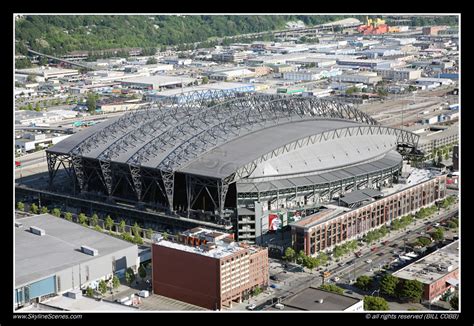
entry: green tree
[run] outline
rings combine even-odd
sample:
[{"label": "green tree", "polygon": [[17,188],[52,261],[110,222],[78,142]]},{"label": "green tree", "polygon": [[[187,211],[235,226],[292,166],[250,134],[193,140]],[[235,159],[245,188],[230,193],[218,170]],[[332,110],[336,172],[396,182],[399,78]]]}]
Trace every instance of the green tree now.
[{"label": "green tree", "polygon": [[309,257],[309,256],[305,259],[304,264],[304,266],[308,268],[311,271],[320,264],[320,263],[319,259],[313,257]]},{"label": "green tree", "polygon": [[112,286],[115,290],[116,289],[120,286],[120,281],[118,277],[114,275],[112,281]]},{"label": "green tree", "polygon": [[355,286],[363,290],[369,290],[373,281],[374,280],[370,277],[365,275],[362,275],[358,277],[356,281]]},{"label": "green tree", "polygon": [[135,275],[132,269],[133,268],[128,268],[126,271],[125,275],[125,279],[127,283],[129,286],[133,283],[135,279]]},{"label": "green tree", "polygon": [[323,284],[325,285],[321,285],[319,288],[323,290],[339,294],[343,294],[344,290],[340,287],[337,286],[333,284]]},{"label": "green tree", "polygon": [[121,220],[119,224],[119,231],[121,232],[125,232],[125,228],[126,224],[124,220]]},{"label": "green tree", "polygon": [[421,299],[423,292],[423,285],[420,281],[416,280],[405,280],[402,285],[401,287],[400,294],[400,298],[407,299],[411,301],[418,301]]},{"label": "green tree", "polygon": [[146,237],[149,239],[151,239],[153,235],[154,232],[153,229],[149,228],[146,230]]},{"label": "green tree", "polygon": [[94,226],[94,229],[97,231],[102,232],[103,231],[102,227],[98,224]]},{"label": "green tree", "polygon": [[438,228],[433,232],[431,233],[431,237],[436,241],[442,241],[444,238],[444,232],[442,228]]},{"label": "green tree", "polygon": [[61,213],[61,212],[59,208],[55,208],[51,211],[53,212],[51,213],[53,216],[60,217]]},{"label": "green tree", "polygon": [[458,308],[459,300],[458,295],[454,295],[450,300],[449,302],[452,309],[454,310],[458,310]]},{"label": "green tree", "polygon": [[111,215],[107,215],[107,216],[104,222],[105,224],[105,226],[110,232],[113,226],[114,226],[114,222],[110,216]]},{"label": "green tree", "polygon": [[138,273],[141,279],[145,279],[147,275],[147,273],[146,268],[142,265],[141,264],[138,270]]},{"label": "green tree", "polygon": [[88,218],[84,213],[80,213],[78,216],[78,219],[79,223],[85,226],[87,225]]},{"label": "green tree", "polygon": [[430,243],[431,245],[431,240],[429,238],[425,237],[419,237],[416,242],[416,244],[421,246],[424,247],[429,245]]},{"label": "green tree", "polygon": [[30,82],[36,82],[36,76],[32,75],[28,75],[27,77],[27,81]]},{"label": "green tree", "polygon": [[33,109],[37,112],[40,112],[41,110],[40,103],[38,102],[36,102],[35,109]]},{"label": "green tree", "polygon": [[296,254],[295,250],[293,248],[289,247],[287,248],[286,249],[283,258],[285,260],[290,262],[294,261]]},{"label": "green tree", "polygon": [[137,234],[133,236],[133,238],[132,242],[136,244],[142,245],[144,243],[143,240],[140,235]]},{"label": "green tree", "polygon": [[43,214],[47,214],[49,212],[47,207],[45,206],[44,205],[41,209],[41,213]]},{"label": "green tree", "polygon": [[164,240],[167,240],[168,238],[168,233],[167,232],[163,232],[163,234],[162,235]]},{"label": "green tree", "polygon": [[156,64],[158,63],[156,58],[152,57],[148,58],[148,59],[146,63],[147,65]]},{"label": "green tree", "polygon": [[132,242],[134,242],[134,238],[127,232],[123,232],[121,235],[122,239],[126,241],[134,243]]},{"label": "green tree", "polygon": [[99,292],[103,295],[107,292],[107,285],[105,281],[104,280],[100,280],[99,284],[98,285]]},{"label": "green tree", "polygon": [[447,226],[451,229],[457,228],[458,226],[458,224],[452,221],[449,221]]},{"label": "green tree", "polygon": [[325,265],[327,263],[328,259],[328,257],[326,253],[322,252],[320,252],[318,256],[318,257],[320,260],[322,265]]},{"label": "green tree", "polygon": [[140,234],[141,229],[136,221],[135,223],[132,227],[132,232],[134,236],[139,236]]},{"label": "green tree", "polygon": [[23,202],[19,201],[21,202],[17,202],[17,210],[22,211],[24,211],[25,206]]},{"label": "green tree", "polygon": [[205,75],[202,79],[202,84],[208,84],[209,80],[210,79],[206,76]]},{"label": "green tree", "polygon": [[260,295],[258,294],[262,293],[262,289],[261,288],[257,286],[252,292],[252,295],[255,296]]},{"label": "green tree", "polygon": [[365,296],[364,299],[364,310],[369,311],[385,311],[390,309],[386,300],[380,297],[369,296]]},{"label": "green tree", "polygon": [[86,292],[86,296],[91,297],[95,296],[94,295],[94,291],[91,287],[87,287]]},{"label": "green tree", "polygon": [[96,227],[94,226],[98,225],[98,216],[95,212],[90,219],[90,225]]},{"label": "green tree", "polygon": [[87,95],[86,105],[89,113],[95,113],[97,107],[96,102],[96,97],[95,93],[91,92]]},{"label": "green tree", "polygon": [[388,95],[388,93],[387,89],[383,88],[379,88],[377,89],[377,93],[380,97],[384,97]]},{"label": "green tree", "polygon": [[303,265],[306,258],[306,255],[303,250],[300,250],[297,255],[296,258],[296,263],[302,265]]},{"label": "green tree", "polygon": [[399,280],[398,278],[390,274],[384,274],[380,280],[380,291],[385,294],[391,296],[395,296],[395,294]]},{"label": "green tree", "polygon": [[72,221],[72,213],[68,212],[67,211],[64,215],[65,219],[69,221]]}]

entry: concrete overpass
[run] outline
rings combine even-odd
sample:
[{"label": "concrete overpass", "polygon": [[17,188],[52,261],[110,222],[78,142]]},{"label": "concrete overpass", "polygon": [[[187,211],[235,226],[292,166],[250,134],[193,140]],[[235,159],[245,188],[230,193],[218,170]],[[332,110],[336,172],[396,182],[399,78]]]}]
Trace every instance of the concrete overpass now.
[{"label": "concrete overpass", "polygon": [[61,62],[63,62],[71,65],[76,66],[90,70],[98,70],[98,68],[88,65],[72,61],[64,59],[59,58],[54,56],[41,53],[38,52],[30,49],[27,51],[33,54],[45,57],[51,59]]}]

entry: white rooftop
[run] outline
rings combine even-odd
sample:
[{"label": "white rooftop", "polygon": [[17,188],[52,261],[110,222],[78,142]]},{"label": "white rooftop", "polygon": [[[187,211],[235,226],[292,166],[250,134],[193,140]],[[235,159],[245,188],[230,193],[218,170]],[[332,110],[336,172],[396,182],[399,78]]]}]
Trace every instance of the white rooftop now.
[{"label": "white rooftop", "polygon": [[456,241],[443,248],[438,250],[392,274],[396,277],[411,280],[417,280],[425,284],[430,284],[443,277],[449,273],[455,270],[459,267],[459,241]]},{"label": "white rooftop", "polygon": [[117,303],[105,301],[99,301],[91,298],[85,297],[81,297],[77,299],[70,298],[65,296],[56,296],[44,302],[45,304],[56,307],[68,310],[69,311],[83,311],[81,312],[90,311],[99,312],[106,311],[104,312],[113,311],[122,311],[135,312],[139,309],[132,307],[128,306]]},{"label": "white rooftop", "polygon": [[163,86],[182,83],[192,83],[195,79],[193,78],[177,76],[156,75],[154,76],[145,76],[133,78],[130,78],[122,83],[136,83],[149,84],[153,84],[154,87],[159,86]]},{"label": "white rooftop", "polygon": [[230,255],[245,249],[240,247],[238,243],[234,242],[227,244],[222,241],[216,241],[216,248],[209,250],[204,250],[199,247],[195,247],[179,243],[173,242],[166,240],[161,240],[156,243],[157,245],[178,250],[184,251],[209,257],[219,259]]}]

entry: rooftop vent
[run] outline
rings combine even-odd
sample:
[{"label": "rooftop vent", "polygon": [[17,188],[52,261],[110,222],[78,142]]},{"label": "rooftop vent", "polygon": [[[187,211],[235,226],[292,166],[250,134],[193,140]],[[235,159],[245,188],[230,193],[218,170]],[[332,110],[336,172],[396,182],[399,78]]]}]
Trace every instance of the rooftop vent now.
[{"label": "rooftop vent", "polygon": [[81,247],[81,251],[86,254],[93,256],[97,256],[98,254],[98,250],[84,245],[82,246]]},{"label": "rooftop vent", "polygon": [[44,236],[45,234],[45,230],[42,229],[34,226],[31,226],[30,228],[30,232],[32,233],[40,236]]}]

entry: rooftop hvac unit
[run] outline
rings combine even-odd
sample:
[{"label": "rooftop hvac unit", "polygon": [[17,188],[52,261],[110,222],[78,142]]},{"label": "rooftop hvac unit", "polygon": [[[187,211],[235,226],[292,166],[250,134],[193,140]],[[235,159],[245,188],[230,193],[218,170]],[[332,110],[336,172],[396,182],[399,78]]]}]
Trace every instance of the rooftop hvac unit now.
[{"label": "rooftop hvac unit", "polygon": [[31,226],[30,228],[30,232],[37,235],[41,236],[45,235],[45,230],[42,229],[34,226]]},{"label": "rooftop hvac unit", "polygon": [[15,227],[20,228],[24,225],[23,224],[19,222],[15,222]]},{"label": "rooftop hvac unit", "polygon": [[82,246],[81,247],[81,251],[86,254],[93,256],[97,256],[98,254],[98,250],[84,245]]}]

